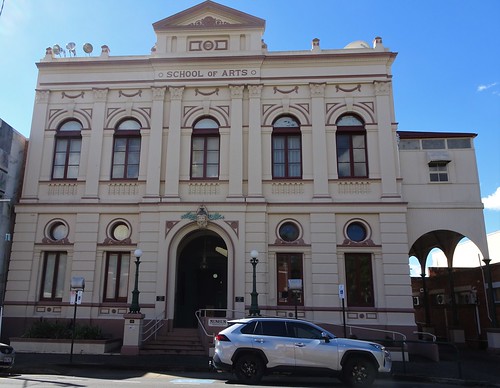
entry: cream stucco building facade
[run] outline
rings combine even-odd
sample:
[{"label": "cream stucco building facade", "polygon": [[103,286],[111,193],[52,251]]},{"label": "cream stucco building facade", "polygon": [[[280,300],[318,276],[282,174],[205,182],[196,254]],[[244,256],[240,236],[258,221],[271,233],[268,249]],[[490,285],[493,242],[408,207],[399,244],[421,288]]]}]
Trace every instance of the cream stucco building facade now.
[{"label": "cream stucco building facade", "polygon": [[[39,73],[22,198],[16,208],[17,216],[5,299],[4,334],[17,336],[33,319],[72,318],[69,281],[74,276],[85,277],[86,285],[78,315],[118,337],[123,333],[123,316],[129,309],[136,270],[133,251],[142,250],[139,275],[140,307],[146,321],[160,316],[171,327],[196,327],[196,309],[226,309],[240,315],[248,314],[253,281],[250,252],[257,249],[256,284],[260,314],[289,316],[297,304],[299,315],[316,322],[343,323],[339,286],[346,288],[347,323],[411,333],[415,327],[408,259],[411,254],[423,259],[437,245],[447,249],[465,236],[474,241],[484,256],[488,255],[472,134],[398,132],[394,109],[391,66],[396,57],[377,36],[371,46],[358,40],[341,49],[323,49],[315,38],[309,51],[271,52],[263,41],[265,20],[207,1],[153,24],[157,40],[148,56],[112,56],[106,45],[99,56],[61,57],[50,47],[38,65]],[[303,288],[296,300],[288,288],[288,279],[301,279]]]}]

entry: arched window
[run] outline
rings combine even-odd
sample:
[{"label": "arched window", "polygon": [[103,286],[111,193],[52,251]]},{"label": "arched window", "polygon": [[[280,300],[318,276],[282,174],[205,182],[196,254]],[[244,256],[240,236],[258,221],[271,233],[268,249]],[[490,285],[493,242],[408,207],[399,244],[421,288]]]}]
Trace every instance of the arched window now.
[{"label": "arched window", "polygon": [[65,122],[58,128],[55,140],[54,156],[53,160],[52,179],[78,179],[81,146],[81,136],[82,124],[78,121],[73,119]]},{"label": "arched window", "polygon": [[288,116],[282,116],[275,121],[273,125],[272,142],[272,172],[273,178],[298,179],[302,178],[302,168],[301,137],[300,124],[295,118]]},{"label": "arched window", "polygon": [[133,119],[126,119],[119,124],[115,131],[114,138],[111,179],[137,179],[139,174],[140,151],[141,145],[141,136],[140,132],[141,126],[139,122]]},{"label": "arched window", "polygon": [[337,156],[338,178],[364,178],[368,177],[367,151],[366,146],[366,131],[363,123],[360,119],[353,115],[343,115],[337,122],[336,142],[337,148]]},{"label": "arched window", "polygon": [[194,124],[193,128],[191,150],[191,179],[217,179],[219,176],[219,165],[220,145],[219,124],[212,118],[206,117],[199,120]]}]

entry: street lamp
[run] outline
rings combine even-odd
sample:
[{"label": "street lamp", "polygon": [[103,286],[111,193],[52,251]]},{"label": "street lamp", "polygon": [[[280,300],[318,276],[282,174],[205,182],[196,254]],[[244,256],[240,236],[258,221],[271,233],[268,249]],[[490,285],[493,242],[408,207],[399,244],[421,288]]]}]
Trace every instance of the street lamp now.
[{"label": "street lamp", "polygon": [[[3,263],[1,258],[0,261],[0,286],[5,284],[6,279],[7,275],[5,271],[7,264],[6,262],[10,251],[9,246],[5,245]],[[0,204],[2,204],[0,208],[1,212],[5,214],[10,214],[11,210],[10,206],[11,198],[0,198]],[[3,315],[4,303],[5,295],[5,289],[2,287],[0,287],[0,334],[1,334]],[[5,233],[5,239],[6,243],[11,241],[11,232],[8,228],[9,220],[7,219],[5,223],[2,218],[1,231],[0,237],[4,231],[9,233]],[[5,213],[3,209],[3,203],[7,203],[7,210]],[[7,216],[8,218],[11,216]],[[4,268],[4,270],[1,269]]]},{"label": "street lamp", "polygon": [[251,258],[250,263],[252,264],[253,268],[253,288],[251,294],[251,305],[249,311],[249,315],[252,316],[260,316],[260,310],[258,306],[258,294],[256,290],[256,266],[258,263],[258,258],[257,258],[259,254],[257,250],[252,250],[250,253]]},{"label": "street lamp", "polygon": [[134,252],[134,256],[136,257],[135,265],[136,264],[135,280],[135,284],[134,289],[132,292],[132,302],[129,309],[129,313],[140,313],[139,298],[138,281],[139,269],[140,259],[142,255],[142,250],[138,249],[137,248]]},{"label": "street lamp", "polygon": [[487,297],[488,301],[489,310],[491,315],[492,322],[492,326],[493,328],[497,328],[496,308],[494,300],[492,280],[491,273],[491,269],[490,265],[491,259],[487,258],[483,258],[483,260],[481,260],[485,263],[486,269],[486,279],[488,287]]}]

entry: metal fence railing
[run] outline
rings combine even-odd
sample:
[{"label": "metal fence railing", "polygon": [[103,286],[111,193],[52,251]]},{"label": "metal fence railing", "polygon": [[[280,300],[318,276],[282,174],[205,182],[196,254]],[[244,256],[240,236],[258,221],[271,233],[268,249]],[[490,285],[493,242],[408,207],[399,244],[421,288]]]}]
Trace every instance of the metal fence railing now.
[{"label": "metal fence railing", "polygon": [[[401,349],[407,349],[409,357],[403,357],[400,363],[393,362],[393,373],[412,374],[420,374],[424,376],[437,377],[452,377],[456,374],[457,378],[462,379],[463,377],[461,353],[459,349],[454,343],[438,341],[410,340],[403,341],[395,341],[395,344]],[[437,373],[442,376],[429,376],[433,373]],[[439,365],[435,368],[431,365]]]}]

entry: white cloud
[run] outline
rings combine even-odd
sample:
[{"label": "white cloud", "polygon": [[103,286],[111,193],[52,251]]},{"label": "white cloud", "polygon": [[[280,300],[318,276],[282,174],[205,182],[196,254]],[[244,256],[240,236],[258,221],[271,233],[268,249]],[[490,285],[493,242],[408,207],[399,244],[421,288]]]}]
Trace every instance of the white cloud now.
[{"label": "white cloud", "polygon": [[499,83],[495,82],[493,83],[484,85],[480,85],[477,87],[477,91],[480,92],[484,91],[488,89],[497,85]]},{"label": "white cloud", "polygon": [[420,265],[416,264],[414,264],[410,263],[410,276],[413,277],[419,277],[421,272],[421,268]]},{"label": "white cloud", "polygon": [[[411,256],[409,260],[409,264],[410,276],[413,277],[420,277],[422,271],[421,266],[418,260],[415,256]],[[426,269],[426,274],[428,271],[426,267]]]},{"label": "white cloud", "polygon": [[482,198],[482,201],[485,207],[485,209],[492,210],[496,210],[500,211],[500,187],[498,187],[496,191],[492,194],[486,197]]}]

